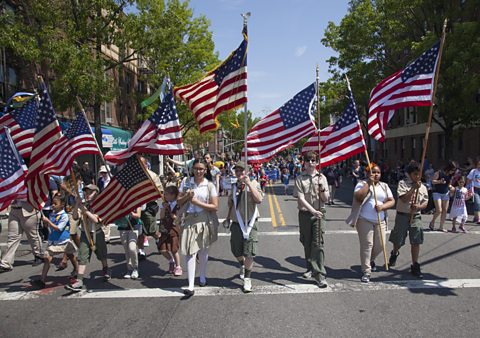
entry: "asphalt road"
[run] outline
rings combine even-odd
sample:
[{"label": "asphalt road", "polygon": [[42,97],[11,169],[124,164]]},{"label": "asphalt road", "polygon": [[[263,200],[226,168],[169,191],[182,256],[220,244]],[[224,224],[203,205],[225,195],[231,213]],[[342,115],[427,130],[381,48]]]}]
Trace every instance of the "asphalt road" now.
[{"label": "asphalt road", "polygon": [[[108,248],[113,277],[110,282],[103,282],[100,276],[100,265],[94,257],[89,267],[86,284],[89,290],[78,294],[69,294],[62,286],[67,283],[68,270],[57,272],[53,269],[46,289],[34,292],[28,280],[38,277],[42,266],[32,267],[28,243],[24,240],[18,251],[14,271],[0,274],[0,337],[85,337],[89,336],[146,337],[168,336],[225,337],[257,336],[262,337],[312,336],[425,337],[471,337],[480,334],[480,324],[477,319],[480,308],[480,263],[480,228],[468,223],[469,234],[425,232],[425,244],[421,248],[421,258],[424,280],[417,280],[409,274],[410,256],[408,245],[402,249],[396,267],[387,272],[382,268],[372,276],[372,282],[367,285],[360,283],[359,245],[356,232],[344,223],[350,209],[352,187],[347,181],[337,193],[336,205],[327,208],[326,259],[329,288],[320,290],[311,282],[300,277],[304,270],[303,250],[298,238],[298,227],[296,201],[291,195],[283,195],[283,187],[277,184],[270,188],[260,208],[260,253],[257,257],[252,275],[254,289],[251,294],[242,294],[237,265],[230,251],[228,234],[222,234],[211,248],[207,274],[208,286],[204,288],[196,287],[195,297],[182,301],[181,288],[187,286],[186,275],[175,278],[169,275],[167,261],[155,252],[153,239],[147,251],[148,259],[140,264],[141,279],[136,281],[122,279],[125,269],[123,249],[115,236]],[[0,240],[0,248],[6,243],[6,222],[4,219]],[[220,219],[226,215],[225,197],[221,197]],[[422,217],[426,229],[432,216]],[[395,211],[389,211],[391,225],[395,217]],[[378,257],[377,265],[383,264],[383,257]],[[118,236],[114,229],[111,235]]]}]

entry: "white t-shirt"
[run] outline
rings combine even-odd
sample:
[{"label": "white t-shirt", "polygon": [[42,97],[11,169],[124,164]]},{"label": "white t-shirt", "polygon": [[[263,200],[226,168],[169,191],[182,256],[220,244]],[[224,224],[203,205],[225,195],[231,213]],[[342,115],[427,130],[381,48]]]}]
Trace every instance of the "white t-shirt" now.
[{"label": "white t-shirt", "polygon": [[472,182],[473,187],[478,188],[480,188],[480,170],[478,169],[472,169],[469,174],[468,173],[467,179],[471,180]]},{"label": "white t-shirt", "polygon": [[[209,191],[208,185],[209,181],[204,178],[202,182],[197,186],[194,181],[193,176],[190,180],[189,184],[185,188],[185,183],[187,179],[182,180],[180,187],[180,192],[185,192],[189,189],[192,189],[194,193],[194,197],[198,200],[205,203],[209,203]],[[194,205],[190,203],[187,213],[199,213],[205,210],[198,206]],[[215,186],[211,183],[210,193],[210,197],[217,197],[218,195]]]},{"label": "white t-shirt", "polygon": [[[371,186],[370,188],[372,192],[369,196],[368,200],[364,203],[361,209],[360,217],[372,222],[378,222],[377,212],[375,208],[375,201],[373,191]],[[386,191],[379,184],[375,185],[375,189],[377,200],[377,205],[383,205],[388,198],[393,198],[393,195],[388,185]],[[361,189],[366,183],[365,181],[361,181],[357,183],[357,184],[354,190],[355,192]],[[384,211],[380,211],[380,219],[383,220],[385,219],[385,215]]]}]

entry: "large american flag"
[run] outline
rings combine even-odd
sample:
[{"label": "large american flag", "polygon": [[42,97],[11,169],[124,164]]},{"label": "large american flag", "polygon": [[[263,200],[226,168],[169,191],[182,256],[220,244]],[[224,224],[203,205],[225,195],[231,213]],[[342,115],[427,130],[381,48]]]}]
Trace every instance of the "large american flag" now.
[{"label": "large american flag", "polygon": [[[310,136],[316,129],[311,112],[313,111],[316,92],[315,84],[311,84],[303,90],[297,94],[280,108],[269,114],[256,124],[250,131],[247,136],[247,141],[248,161],[252,163],[259,163],[267,161],[277,153],[292,145],[302,138]],[[244,149],[241,153],[244,154]]]},{"label": "large american flag", "polygon": [[421,106],[430,106],[432,102],[435,72],[438,60],[440,41],[404,69],[397,72],[383,80],[373,89],[370,96],[368,126],[368,133],[375,139],[383,142],[385,138],[385,131],[388,123],[394,114],[395,110],[406,107]]},{"label": "large american flag", "polygon": [[112,150],[105,155],[105,159],[109,164],[118,165],[124,162],[133,155],[139,152],[162,155],[177,155],[185,153],[180,130],[180,125],[173,95],[171,91],[165,96],[163,101],[150,118],[145,121],[129,142],[127,149],[113,152]]},{"label": "large american flag", "polygon": [[136,156],[132,156],[128,160],[125,165],[113,178],[105,190],[101,192],[91,205],[92,211],[101,218],[103,224],[109,224],[121,217],[126,215],[136,208],[150,201],[162,198],[156,187],[142,167]]},{"label": "large american flag", "polygon": [[47,159],[48,154],[58,140],[62,135],[61,130],[52,105],[51,101],[43,81],[40,87],[40,100],[36,120],[36,132],[33,140],[32,149],[26,181],[28,191],[27,200],[33,206],[40,209],[44,203],[47,197],[41,188],[42,182],[40,170],[41,171]]},{"label": "large american flag", "polygon": [[244,39],[238,48],[218,67],[209,73],[202,79],[196,83],[174,88],[174,95],[185,102],[193,113],[198,124],[201,133],[218,128],[218,122],[216,118],[221,112],[231,110],[239,107],[247,102],[247,46],[248,42],[246,26],[244,26],[243,34]]},{"label": "large american flag", "polygon": [[30,99],[21,107],[16,108],[0,117],[0,133],[3,133],[3,127],[8,127],[11,132],[11,136],[15,145],[23,158],[27,158],[31,156],[32,145],[35,133],[37,110],[37,100],[33,94]]},{"label": "large american flag", "polygon": [[[356,154],[361,153],[366,151],[366,147],[353,96],[349,87],[349,95],[348,93],[349,102],[340,118],[336,123],[325,128],[320,131],[321,143],[321,165],[325,167],[346,159]],[[318,131],[314,136],[309,139],[304,145],[302,149],[302,154],[311,151],[318,152]]]},{"label": "large american flag", "polygon": [[39,204],[43,203],[48,197],[49,189],[49,177],[52,175],[65,176],[72,166],[75,158],[80,155],[86,155],[90,154],[97,155],[101,155],[91,131],[89,123],[85,119],[83,113],[76,113],[76,119],[67,130],[64,135],[60,137],[50,150],[46,159],[33,186],[35,190],[35,196],[37,196]]},{"label": "large american flag", "polygon": [[20,155],[12,142],[8,139],[7,135],[8,131],[0,137],[0,211],[6,209],[14,199],[26,197],[26,190],[25,181],[27,169]]}]

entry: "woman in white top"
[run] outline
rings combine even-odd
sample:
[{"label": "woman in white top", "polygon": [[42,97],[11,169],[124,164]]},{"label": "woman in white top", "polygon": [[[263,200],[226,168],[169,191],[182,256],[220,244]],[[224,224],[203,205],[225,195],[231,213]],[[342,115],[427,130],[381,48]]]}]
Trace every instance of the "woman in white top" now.
[{"label": "woman in white top", "polygon": [[[378,224],[378,213],[380,213],[381,224],[384,245],[386,242],[386,210],[393,207],[395,203],[392,192],[386,183],[380,182],[381,172],[379,166],[372,164],[370,168],[366,167],[366,173],[370,177],[365,181],[359,181],[355,187],[354,192],[354,205],[352,206],[351,225],[356,226],[359,238],[361,265],[363,275],[361,281],[367,283],[370,281],[370,277],[372,270],[376,270],[374,260],[383,250],[381,243],[380,230]],[[373,188],[375,190],[377,201],[375,203]]]},{"label": "woman in white top", "polygon": [[184,219],[182,225],[183,229],[181,237],[181,252],[185,257],[187,268],[189,286],[184,291],[185,297],[191,297],[194,293],[194,283],[196,264],[196,255],[198,254],[199,261],[200,279],[199,286],[204,286],[207,284],[206,277],[206,269],[208,258],[208,247],[217,240],[218,226],[218,219],[216,213],[218,209],[218,195],[215,186],[204,177],[207,167],[206,163],[202,160],[195,160],[193,163],[193,176],[189,181],[186,177],[182,182],[180,187],[179,204],[188,203]]},{"label": "woman in white top", "polygon": [[467,177],[467,188],[471,189],[473,194],[474,202],[474,213],[475,215],[473,220],[476,224],[480,224],[480,156],[476,161],[476,168],[473,169],[472,168]]}]

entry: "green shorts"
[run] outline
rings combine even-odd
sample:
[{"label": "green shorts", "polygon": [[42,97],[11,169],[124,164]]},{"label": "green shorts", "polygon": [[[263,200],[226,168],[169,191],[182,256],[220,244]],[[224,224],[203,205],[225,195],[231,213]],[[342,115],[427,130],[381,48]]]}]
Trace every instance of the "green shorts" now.
[{"label": "green shorts", "polygon": [[408,233],[410,241],[410,244],[423,244],[424,238],[423,229],[421,219],[421,214],[416,214],[412,220],[412,224],[410,224],[410,214],[402,213],[397,212],[394,228],[392,230],[389,237],[389,241],[396,245],[401,247],[401,246],[405,245],[406,238]]},{"label": "green shorts", "polygon": [[141,220],[143,224],[142,229],[143,229],[142,233],[145,235],[149,236],[153,236],[159,229],[159,227],[156,221],[156,215],[152,215],[152,214],[146,211],[142,211],[141,214]]},{"label": "green shorts", "polygon": [[237,222],[233,222],[230,227],[231,231],[231,236],[230,241],[232,254],[236,257],[255,257],[257,253],[258,240],[257,221],[256,221],[253,226],[248,239],[244,239],[242,231],[239,224]]},{"label": "green shorts", "polygon": [[[87,236],[86,236],[84,231],[82,230],[80,240],[80,245],[78,249],[78,261],[80,265],[85,265],[91,260],[92,251],[88,242]],[[98,230],[95,234],[96,234],[95,241],[94,239],[95,245],[95,253],[98,260],[102,260],[107,258],[107,249],[104,232],[102,230]]]}]

